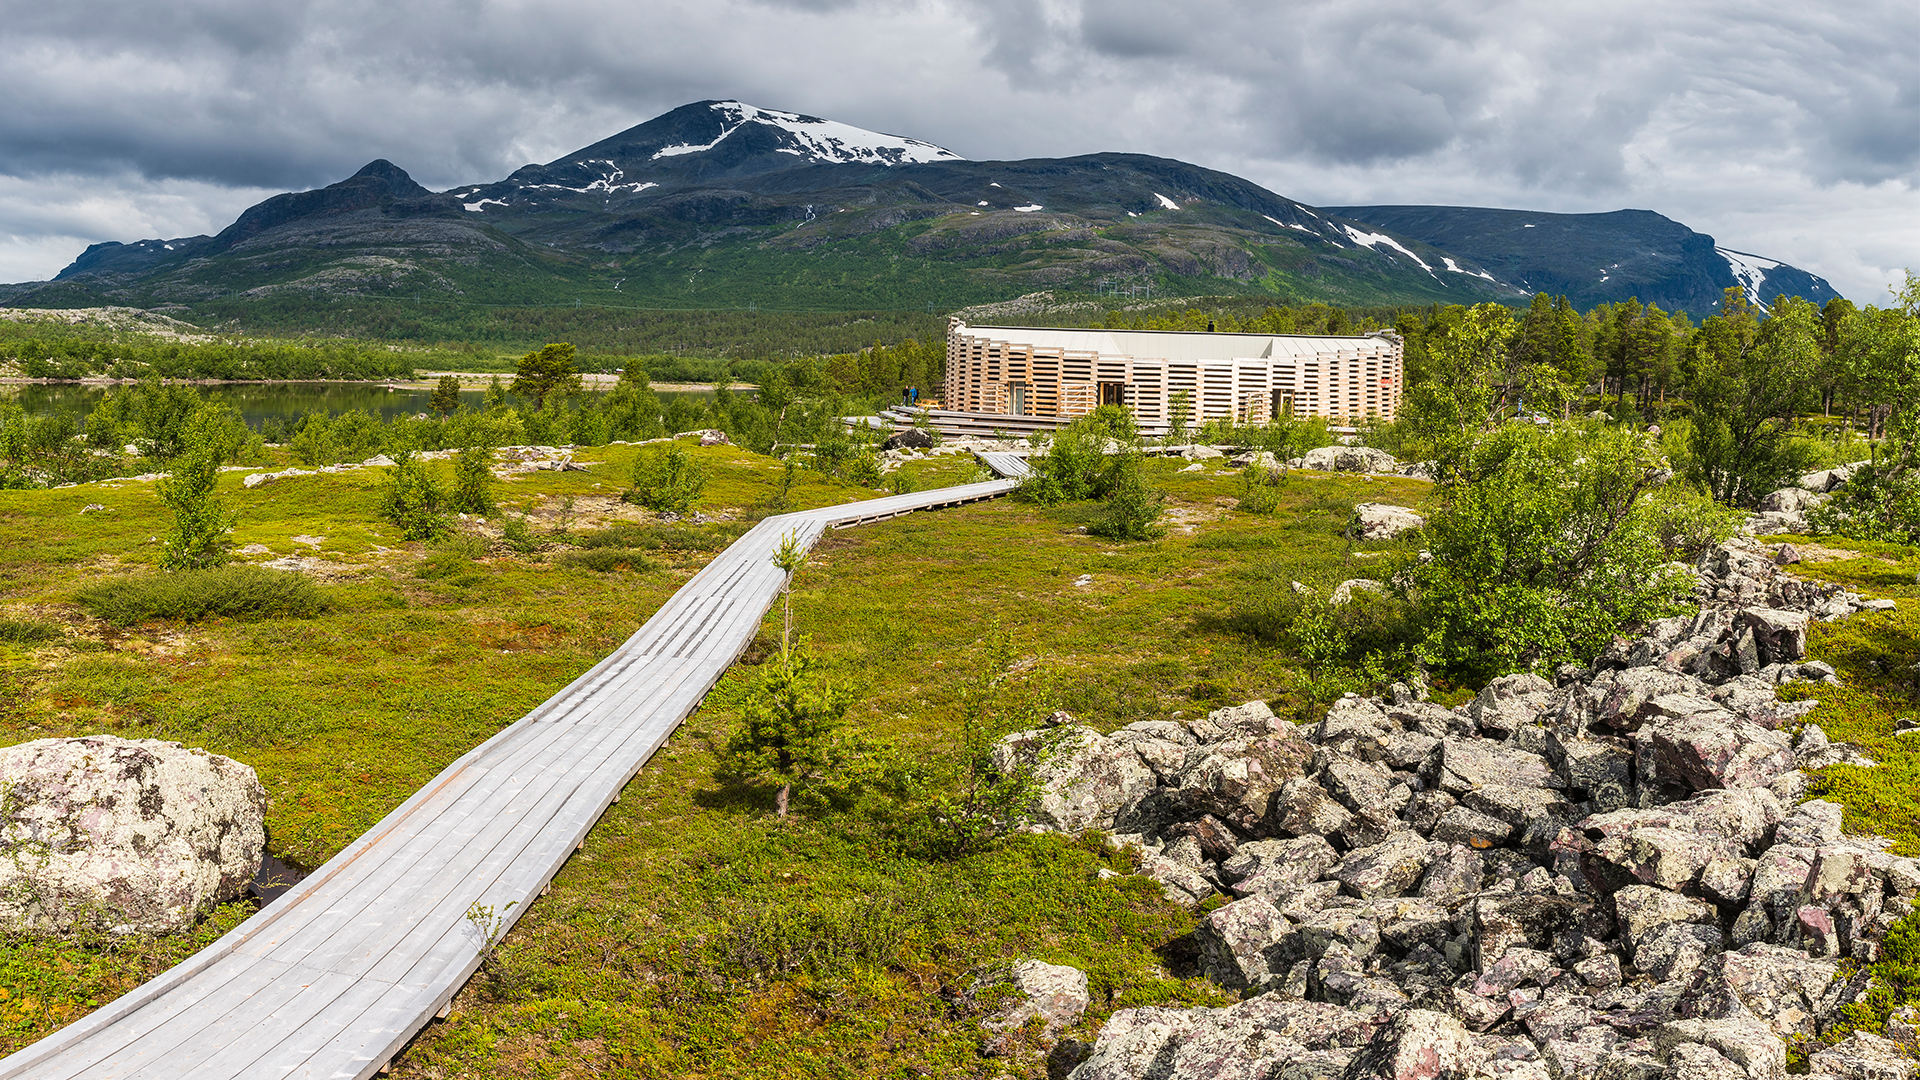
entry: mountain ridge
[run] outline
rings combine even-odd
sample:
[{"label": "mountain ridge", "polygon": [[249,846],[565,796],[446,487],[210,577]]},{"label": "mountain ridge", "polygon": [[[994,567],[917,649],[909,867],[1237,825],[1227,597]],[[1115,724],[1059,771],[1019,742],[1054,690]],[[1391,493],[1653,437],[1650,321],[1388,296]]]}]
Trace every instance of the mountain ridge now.
[{"label": "mountain ridge", "polygon": [[1825,279],[1781,262],[1719,246],[1713,238],[1651,210],[1629,209],[1594,214],[1565,214],[1496,208],[1431,205],[1335,206],[1330,211],[1413,235],[1433,245],[1476,259],[1504,278],[1529,290],[1564,294],[1577,306],[1633,298],[1699,316],[1718,310],[1727,287],[1741,287],[1750,302],[1766,305],[1784,295],[1799,295],[1820,304],[1838,295]]},{"label": "mountain ridge", "polygon": [[[584,302],[667,306],[948,307],[999,300],[1041,288],[1150,289],[1159,295],[1244,294],[1348,304],[1514,301],[1536,290],[1512,271],[1511,253],[1434,243],[1432,220],[1401,225],[1357,215],[1396,208],[1313,208],[1236,176],[1173,159],[1113,153],[1006,161],[970,161],[936,144],[734,100],[687,104],[545,163],[525,165],[500,180],[431,192],[384,158],[336,184],[264,199],[215,236],[93,244],[50,282],[7,287],[14,305],[194,304],[218,297],[315,301],[381,297],[473,304]],[[1757,290],[1812,275],[1749,255],[1743,269]],[[1700,234],[1655,214],[1669,240]]]}]

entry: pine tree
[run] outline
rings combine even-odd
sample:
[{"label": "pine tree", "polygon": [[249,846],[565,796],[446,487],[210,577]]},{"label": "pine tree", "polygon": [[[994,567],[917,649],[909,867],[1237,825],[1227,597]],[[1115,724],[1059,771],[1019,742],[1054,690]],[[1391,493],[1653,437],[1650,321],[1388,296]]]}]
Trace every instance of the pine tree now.
[{"label": "pine tree", "polygon": [[552,343],[520,359],[511,388],[512,393],[529,401],[537,412],[551,395],[558,393],[570,395],[582,393],[582,379],[575,367],[575,347],[568,343]]},{"label": "pine tree", "polygon": [[451,374],[445,374],[438,382],[429,402],[430,407],[437,415],[444,417],[458,410],[460,403],[460,384],[458,378]]}]

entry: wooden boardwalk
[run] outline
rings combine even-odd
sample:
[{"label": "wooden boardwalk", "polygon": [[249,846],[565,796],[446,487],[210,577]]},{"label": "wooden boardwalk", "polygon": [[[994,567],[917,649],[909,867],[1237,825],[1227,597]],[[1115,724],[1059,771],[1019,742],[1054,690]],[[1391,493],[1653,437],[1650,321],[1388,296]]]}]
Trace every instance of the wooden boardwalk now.
[{"label": "wooden boardwalk", "polygon": [[[0,1078],[365,1078],[379,1072],[431,1018],[440,1013],[480,964],[483,932],[466,916],[474,904],[492,907],[506,927],[529,908],[618,794],[751,641],[780,588],[781,574],[768,558],[783,536],[793,532],[809,548],[823,531],[1003,495],[1016,481],[994,480],[778,516],[761,521],[682,587],[625,644],[543,704],[455,762],[333,859],[222,938],[167,972],[55,1034],[0,1060]],[[988,462],[1004,475],[1018,475],[1025,463]]]}]

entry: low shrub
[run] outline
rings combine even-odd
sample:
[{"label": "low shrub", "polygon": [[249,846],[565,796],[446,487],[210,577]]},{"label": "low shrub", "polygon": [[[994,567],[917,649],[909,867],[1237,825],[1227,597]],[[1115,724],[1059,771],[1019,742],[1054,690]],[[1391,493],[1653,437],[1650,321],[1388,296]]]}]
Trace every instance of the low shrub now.
[{"label": "low shrub", "polygon": [[1240,477],[1242,492],[1236,507],[1240,511],[1254,514],[1267,515],[1274,513],[1280,506],[1279,493],[1280,471],[1255,464],[1243,469]]},{"label": "low shrub", "polygon": [[36,620],[0,620],[0,643],[21,645],[38,644],[57,639],[64,635],[60,625]]},{"label": "low shrub", "polygon": [[494,479],[491,469],[493,448],[489,442],[481,441],[460,449],[454,460],[454,483],[449,499],[451,508],[457,511],[483,515],[492,513],[496,506],[491,490]]},{"label": "low shrub", "polygon": [[632,470],[632,488],[622,495],[624,500],[661,513],[686,514],[697,505],[707,485],[706,469],[676,442],[663,447],[657,446],[645,447],[635,459]]},{"label": "low shrub", "polygon": [[544,548],[545,542],[536,536],[526,516],[522,514],[508,515],[501,522],[502,538],[509,547],[521,554],[535,554]]},{"label": "low shrub", "polygon": [[118,627],[154,619],[197,621],[213,618],[244,620],[310,617],[326,612],[330,605],[321,589],[304,574],[241,565],[108,580],[82,589],[76,598],[90,613]]},{"label": "low shrub", "polygon": [[1734,534],[1746,516],[1743,511],[1720,504],[1705,492],[1688,484],[1675,482],[1659,489],[1647,500],[1646,511],[1658,542],[1671,559],[1695,562],[1709,550]]},{"label": "low shrub", "polygon": [[573,538],[573,543],[582,548],[624,548],[654,550],[715,551],[723,549],[744,530],[654,523],[617,523],[605,529],[581,534]]},{"label": "low shrub", "polygon": [[415,572],[416,576],[424,580],[446,580],[477,572],[480,568],[469,552],[451,548],[444,548],[424,559]]},{"label": "low shrub", "polygon": [[1827,500],[1807,513],[1807,518],[1814,532],[1836,534],[1857,540],[1905,544],[1920,544],[1920,472],[1898,470],[1877,462],[1861,466],[1852,474],[1847,483]]},{"label": "low shrub", "polygon": [[554,563],[559,566],[605,573],[623,569],[638,572],[656,569],[658,565],[647,558],[642,551],[629,548],[605,547],[597,547],[583,550],[565,552],[555,557]]},{"label": "low shrub", "polygon": [[1098,513],[1088,527],[1090,534],[1117,540],[1149,540],[1158,538],[1165,532],[1159,521],[1163,511],[1165,496],[1148,482],[1144,474],[1139,453],[1127,451],[1111,457],[1103,478],[1104,496]]},{"label": "low shrub", "polygon": [[382,496],[382,513],[387,520],[400,528],[403,538],[409,540],[429,540],[443,535],[449,527],[448,493],[427,470],[413,451],[402,449],[393,453],[394,465],[387,477]]}]

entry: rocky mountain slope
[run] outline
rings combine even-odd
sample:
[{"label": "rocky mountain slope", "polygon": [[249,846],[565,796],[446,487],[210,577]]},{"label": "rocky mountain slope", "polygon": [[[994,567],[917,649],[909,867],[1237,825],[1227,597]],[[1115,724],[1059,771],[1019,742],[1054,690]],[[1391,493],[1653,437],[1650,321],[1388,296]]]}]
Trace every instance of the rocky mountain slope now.
[{"label": "rocky mountain slope", "polygon": [[[1424,237],[1425,218],[1402,226],[1317,210],[1231,175],[1168,159],[1122,153],[1016,161],[969,161],[932,143],[732,101],[692,103],[549,162],[525,166],[502,180],[432,193],[384,159],[327,188],[276,196],[250,209],[218,236],[94,244],[51,282],[5,287],[0,296],[19,306],[190,305],[223,298],[316,304],[371,297],[438,303],[545,304],[576,302],[617,306],[948,309],[1054,287],[1147,291],[1160,295],[1249,294],[1350,304],[1474,302],[1518,298],[1580,277],[1573,269],[1554,277],[1493,243],[1454,246]],[[1790,271],[1759,259],[1747,271],[1761,292],[1792,280]],[[1690,297],[1719,279],[1689,268]],[[1563,247],[1588,242],[1568,233]]]},{"label": "rocky mountain slope", "polygon": [[1635,297],[1643,302],[1701,317],[1719,309],[1724,289],[1739,286],[1753,303],[1768,304],[1782,295],[1800,296],[1821,304],[1838,294],[1822,278],[1780,262],[1718,246],[1713,238],[1649,210],[1625,210],[1596,214],[1556,214],[1516,210],[1439,206],[1355,206],[1330,208],[1337,213],[1413,237],[1486,266],[1501,279],[1530,291],[1567,295],[1578,308]]},{"label": "rocky mountain slope", "polygon": [[278,196],[250,210],[220,236],[93,245],[52,282],[17,291],[13,304],[192,303],[218,297],[338,299],[368,296],[497,303],[582,301],[632,306],[944,307],[1008,297],[1048,286],[1151,288],[1156,294],[1241,292],[1349,303],[1464,301],[1519,295],[1477,265],[1403,236],[1323,214],[1236,177],[1169,159],[1122,154],[975,163],[929,143],[725,100],[690,104],[589,146],[494,182],[431,194],[384,160],[320,191]]}]

